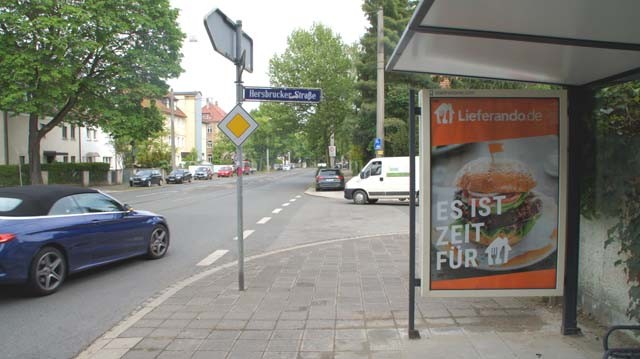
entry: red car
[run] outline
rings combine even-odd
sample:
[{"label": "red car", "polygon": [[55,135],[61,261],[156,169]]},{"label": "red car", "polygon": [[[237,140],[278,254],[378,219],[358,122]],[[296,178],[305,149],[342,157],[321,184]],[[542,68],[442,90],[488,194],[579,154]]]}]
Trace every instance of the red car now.
[{"label": "red car", "polygon": [[217,177],[232,177],[233,175],[233,168],[230,166],[224,166],[220,168],[219,168],[217,173]]}]

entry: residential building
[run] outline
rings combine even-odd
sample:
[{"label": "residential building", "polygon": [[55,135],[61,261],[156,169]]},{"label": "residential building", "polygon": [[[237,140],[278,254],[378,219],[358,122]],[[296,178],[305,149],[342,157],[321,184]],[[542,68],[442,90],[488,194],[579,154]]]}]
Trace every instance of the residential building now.
[{"label": "residential building", "polygon": [[219,107],[217,100],[214,104],[207,98],[207,103],[202,109],[202,113],[203,143],[205,143],[205,157],[208,162],[213,163],[213,150],[216,137],[219,131],[218,124],[223,120],[227,113]]},{"label": "residential building", "polygon": [[[117,158],[109,135],[96,127],[83,127],[63,122],[44,136],[40,142],[41,156],[41,163],[64,162],[109,162],[111,170],[122,169],[122,162]],[[0,164],[28,164],[28,125],[29,119],[27,114],[17,114],[0,112],[2,120],[0,127]],[[40,120],[40,126],[44,126],[49,120]]]},{"label": "residential building", "polygon": [[174,92],[174,97],[177,101],[176,105],[181,109],[186,116],[185,119],[185,143],[184,148],[186,151],[180,154],[183,157],[188,155],[192,149],[196,149],[198,156],[198,160],[202,160],[205,154],[202,139],[202,104],[202,94],[198,91],[193,91],[189,92]]},{"label": "residential building", "polygon": [[186,156],[189,152],[187,145],[187,115],[177,106],[174,95],[174,107],[173,116],[170,107],[170,96],[166,96],[162,101],[156,101],[155,104],[164,117],[164,125],[166,136],[162,139],[170,148],[171,144],[171,122],[173,117],[174,127],[175,155],[175,161],[176,165],[180,165],[183,161],[183,156]]}]

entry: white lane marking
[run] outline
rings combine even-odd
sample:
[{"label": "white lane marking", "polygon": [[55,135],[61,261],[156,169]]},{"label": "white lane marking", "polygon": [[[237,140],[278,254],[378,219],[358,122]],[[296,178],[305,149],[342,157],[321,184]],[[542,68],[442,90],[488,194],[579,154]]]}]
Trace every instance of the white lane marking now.
[{"label": "white lane marking", "polygon": [[289,206],[290,203],[283,203],[282,206],[284,207]]},{"label": "white lane marking", "polygon": [[288,201],[293,202],[297,201],[295,200],[297,199],[291,199]]},{"label": "white lane marking", "polygon": [[258,221],[257,224],[266,224],[270,219],[271,221],[271,217],[264,217]]},{"label": "white lane marking", "polygon": [[229,251],[227,250],[216,250],[216,251],[212,253],[197,264],[197,266],[209,266],[222,257]]},{"label": "white lane marking", "polygon": [[277,208],[273,210],[272,213],[277,214],[281,212],[282,210],[282,208]]},{"label": "white lane marking", "polygon": [[301,196],[299,195],[297,195],[296,198],[301,198]]},{"label": "white lane marking", "polygon": [[[243,233],[243,239],[245,239],[251,235],[253,232],[254,234],[254,230],[245,230]],[[237,241],[238,239],[238,237],[236,236],[232,239]]]},{"label": "white lane marking", "polygon": [[139,195],[134,196],[136,197],[144,197],[156,195],[171,193],[176,193],[179,191],[164,191],[162,192],[156,192],[147,194]]}]

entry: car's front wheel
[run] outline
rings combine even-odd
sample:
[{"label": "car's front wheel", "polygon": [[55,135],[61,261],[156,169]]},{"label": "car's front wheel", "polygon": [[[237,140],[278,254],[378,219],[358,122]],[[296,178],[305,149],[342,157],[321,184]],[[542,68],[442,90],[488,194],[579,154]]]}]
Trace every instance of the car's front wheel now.
[{"label": "car's front wheel", "polygon": [[146,182],[146,186],[149,187],[151,187],[152,183],[151,184],[151,180],[149,180]]},{"label": "car's front wheel", "polygon": [[162,180],[161,178],[158,182],[158,186],[162,186]]},{"label": "car's front wheel", "polygon": [[163,257],[166,253],[168,249],[170,240],[169,231],[164,225],[159,224],[154,226],[149,238],[147,257],[150,259],[158,259]]},{"label": "car's front wheel", "polygon": [[365,191],[361,190],[358,190],[353,193],[353,200],[355,204],[364,204],[368,202],[368,197]]},{"label": "car's front wheel", "polygon": [[29,276],[28,287],[32,293],[39,296],[43,296],[51,294],[58,290],[66,278],[67,271],[65,258],[63,253],[59,250],[53,247],[44,247],[35,255],[31,264]]}]

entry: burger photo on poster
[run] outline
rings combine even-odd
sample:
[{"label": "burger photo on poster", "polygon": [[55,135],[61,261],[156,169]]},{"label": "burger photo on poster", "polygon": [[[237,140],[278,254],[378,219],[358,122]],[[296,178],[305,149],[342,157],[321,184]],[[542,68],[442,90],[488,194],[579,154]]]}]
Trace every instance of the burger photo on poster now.
[{"label": "burger photo on poster", "polygon": [[[470,238],[474,238],[478,244],[488,246],[498,237],[507,238],[510,246],[517,244],[529,233],[541,215],[542,207],[542,200],[531,190],[536,187],[536,182],[530,169],[522,162],[512,159],[483,157],[468,162],[457,173],[454,182],[456,188],[455,199],[461,202],[462,216],[454,224],[483,224],[479,226],[471,226],[475,229],[479,228],[479,234],[471,233]],[[490,213],[479,211],[479,202],[486,208],[490,208]]]}]

